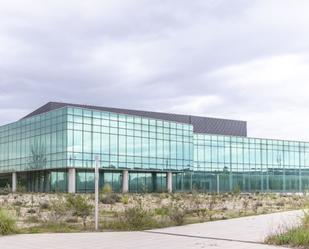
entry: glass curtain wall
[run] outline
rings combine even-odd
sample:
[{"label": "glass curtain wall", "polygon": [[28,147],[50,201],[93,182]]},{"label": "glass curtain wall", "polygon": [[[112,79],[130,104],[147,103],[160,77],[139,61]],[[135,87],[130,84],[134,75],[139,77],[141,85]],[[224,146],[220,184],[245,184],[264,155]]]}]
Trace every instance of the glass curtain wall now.
[{"label": "glass curtain wall", "polygon": [[[77,108],[68,108],[67,124],[68,152],[68,159],[67,163],[68,167],[73,167],[79,170],[78,178],[84,179],[78,182],[78,190],[91,191],[88,187],[82,185],[93,186],[93,177],[83,177],[82,174],[86,174],[87,169],[94,167],[94,159],[97,154],[100,158],[100,168],[115,173],[104,173],[103,178],[105,182],[112,182],[115,189],[120,189],[121,185],[110,179],[111,176],[121,179],[121,170],[126,169],[130,171],[141,171],[137,173],[130,172],[129,176],[130,180],[129,187],[130,191],[135,192],[152,191],[154,186],[152,178],[155,176],[150,172],[171,171],[177,171],[182,172],[191,168],[193,164],[193,129],[192,125],[185,124],[127,115]],[[162,184],[158,183],[158,189],[163,189]],[[161,180],[159,173],[156,178]],[[119,179],[115,181],[122,183]],[[87,184],[88,179],[90,183]]]},{"label": "glass curtain wall", "polygon": [[308,189],[309,149],[309,143],[289,141],[240,137],[219,136],[202,134],[194,134],[194,172],[192,182],[193,188],[203,191],[232,191],[238,188],[243,191],[302,191]]},{"label": "glass curtain wall", "polygon": [[[67,160],[66,155],[66,143],[67,139],[66,124],[66,109],[59,109],[54,111],[49,112],[18,121],[17,122],[0,127],[0,173],[11,172],[18,172],[18,184],[29,191],[38,192],[63,191],[67,190],[66,182],[67,178],[66,174],[66,170],[62,170],[60,174],[56,169],[65,168]],[[53,172],[51,169],[55,169]]]},{"label": "glass curtain wall", "polygon": [[27,187],[29,191],[67,191],[67,168],[72,167],[77,169],[76,183],[78,192],[89,192],[93,190],[94,180],[93,171],[95,155],[100,157],[100,187],[107,183],[111,185],[114,191],[120,192],[122,183],[122,170],[129,169],[129,191],[134,192],[166,191],[166,171],[173,171],[173,191],[190,191],[194,189],[201,191],[231,191],[238,189],[245,191],[303,191],[309,189],[309,143],[302,142],[202,134],[193,134],[193,125],[165,121],[148,118],[73,107],[65,107],[28,118],[0,127],[0,185],[10,184],[11,176],[7,173],[18,172],[19,183]]},{"label": "glass curtain wall", "polygon": [[66,109],[60,109],[29,118],[21,120],[17,122],[0,127],[0,172],[27,171],[66,167]]}]

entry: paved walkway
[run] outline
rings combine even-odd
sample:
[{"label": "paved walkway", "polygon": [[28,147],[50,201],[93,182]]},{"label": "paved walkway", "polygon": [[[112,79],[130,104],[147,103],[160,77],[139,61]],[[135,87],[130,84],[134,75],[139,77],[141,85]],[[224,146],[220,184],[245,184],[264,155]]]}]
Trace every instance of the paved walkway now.
[{"label": "paved walkway", "polygon": [[274,249],[279,247],[265,245],[261,244],[267,235],[284,228],[294,226],[299,222],[302,215],[302,211],[291,211],[286,212],[241,218],[204,223],[138,232],[109,232],[101,233],[45,234],[19,235],[0,237],[0,248],[3,249],[98,249],[120,248],[149,249],[172,249],[193,248],[244,249],[252,248],[253,249]]}]

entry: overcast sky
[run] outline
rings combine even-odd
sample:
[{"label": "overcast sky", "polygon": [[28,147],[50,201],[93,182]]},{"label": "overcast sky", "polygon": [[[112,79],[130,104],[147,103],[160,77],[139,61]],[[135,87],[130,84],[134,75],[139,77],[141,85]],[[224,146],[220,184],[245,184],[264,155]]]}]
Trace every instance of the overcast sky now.
[{"label": "overcast sky", "polygon": [[35,109],[49,101],[56,101],[189,114],[248,120],[248,136],[303,140],[309,140],[309,0],[302,0],[232,0],[144,0],[89,0],[85,1],[71,0],[0,0],[0,125],[15,121]]}]

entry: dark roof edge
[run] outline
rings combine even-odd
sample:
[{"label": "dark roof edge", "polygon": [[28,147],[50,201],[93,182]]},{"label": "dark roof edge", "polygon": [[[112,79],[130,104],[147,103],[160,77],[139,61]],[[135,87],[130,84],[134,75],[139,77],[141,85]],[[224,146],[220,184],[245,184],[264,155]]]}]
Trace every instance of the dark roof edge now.
[{"label": "dark roof edge", "polygon": [[180,114],[175,114],[160,112],[147,111],[127,109],[93,106],[89,105],[75,104],[56,102],[49,102],[27,115],[23,119],[27,118],[61,108],[68,107],[74,107],[100,111],[110,112],[128,115],[138,116],[150,118],[160,120],[164,120],[173,122],[184,123],[193,125],[193,131],[196,132],[206,133],[220,135],[243,136],[247,137],[247,122],[245,121],[226,119],[205,117],[201,116],[188,115]]},{"label": "dark roof edge", "polygon": [[142,110],[130,109],[111,107],[104,107],[96,106],[85,104],[76,104],[61,102],[49,102],[23,117],[21,119],[29,118],[36,115],[40,114],[57,109],[67,106],[74,107],[96,110],[100,111],[100,107],[101,108],[104,108],[114,110],[109,112],[113,112],[122,114],[121,110],[125,111],[142,112],[153,114],[174,115],[185,117],[191,119],[192,117],[205,118],[216,120],[231,121],[242,122],[247,123],[247,121],[234,119],[219,118],[213,117],[183,114],[172,113],[164,112],[148,111]]}]

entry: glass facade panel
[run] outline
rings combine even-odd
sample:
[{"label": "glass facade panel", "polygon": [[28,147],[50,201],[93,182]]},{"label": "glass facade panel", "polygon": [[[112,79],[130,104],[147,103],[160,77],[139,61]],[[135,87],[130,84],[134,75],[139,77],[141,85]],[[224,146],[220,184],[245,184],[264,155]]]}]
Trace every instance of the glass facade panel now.
[{"label": "glass facade panel", "polygon": [[[309,166],[308,149],[305,149],[309,144],[302,142],[295,142],[267,139],[248,138],[221,136],[211,136],[204,134],[194,134],[194,162],[192,182],[194,188],[201,191],[232,191],[236,188],[240,188],[243,191],[274,191],[278,192],[285,191],[293,192],[306,190],[308,180],[302,175],[307,175]],[[225,141],[224,143],[218,141]]]},{"label": "glass facade panel", "polygon": [[173,191],[190,191],[194,189],[201,191],[232,191],[238,187],[243,191],[302,191],[309,188],[309,143],[301,142],[203,134],[194,133],[192,125],[129,115],[72,107],[66,107],[47,112],[6,125],[0,127],[0,186],[11,183],[10,172],[18,172],[18,183],[25,186],[31,191],[67,191],[67,168],[76,168],[76,188],[78,192],[93,192],[94,180],[93,170],[95,157],[100,156],[100,187],[107,183],[111,185],[114,191],[119,192],[122,186],[122,170],[129,169],[129,191],[138,192],[166,191],[166,172],[173,171]]}]

